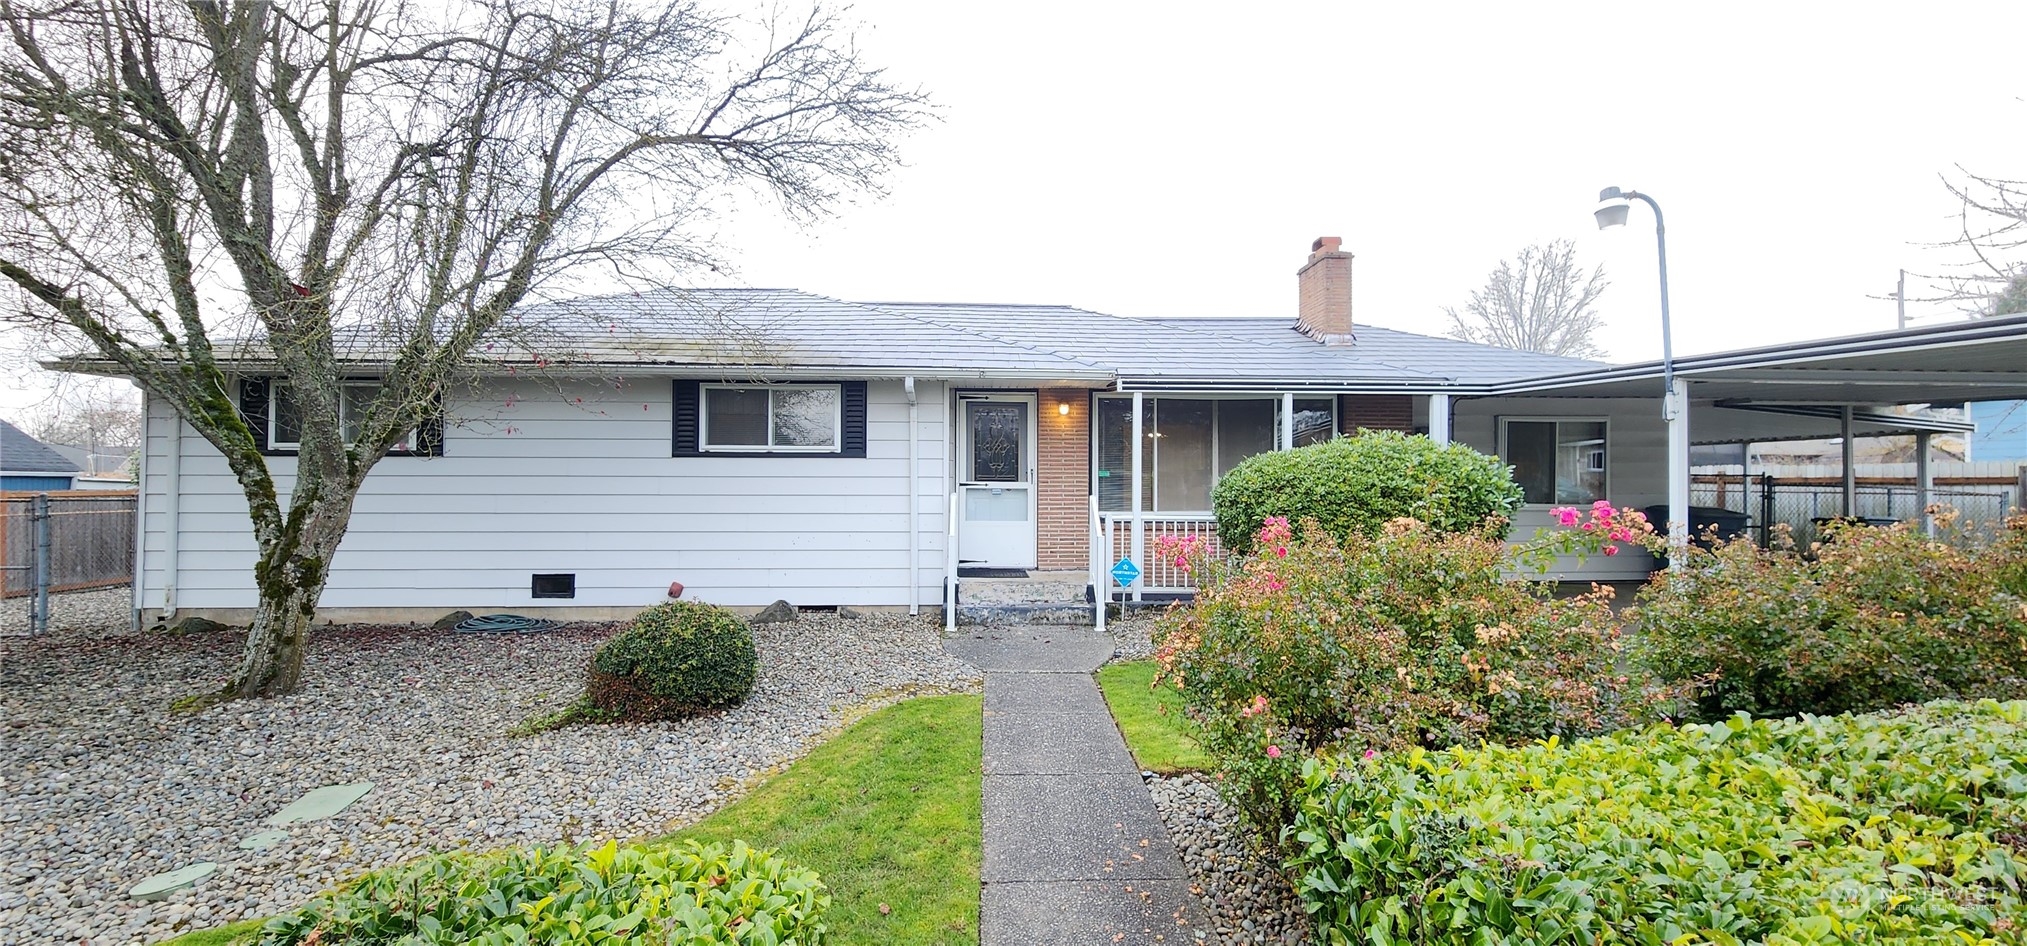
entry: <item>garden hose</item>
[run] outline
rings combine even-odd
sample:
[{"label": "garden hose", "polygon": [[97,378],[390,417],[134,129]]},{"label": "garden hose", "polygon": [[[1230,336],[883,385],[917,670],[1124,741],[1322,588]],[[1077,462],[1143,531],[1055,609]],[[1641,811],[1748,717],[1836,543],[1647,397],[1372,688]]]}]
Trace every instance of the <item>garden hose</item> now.
[{"label": "garden hose", "polygon": [[553,621],[510,614],[489,614],[469,618],[454,626],[453,631],[464,633],[532,633],[549,630],[557,626]]}]

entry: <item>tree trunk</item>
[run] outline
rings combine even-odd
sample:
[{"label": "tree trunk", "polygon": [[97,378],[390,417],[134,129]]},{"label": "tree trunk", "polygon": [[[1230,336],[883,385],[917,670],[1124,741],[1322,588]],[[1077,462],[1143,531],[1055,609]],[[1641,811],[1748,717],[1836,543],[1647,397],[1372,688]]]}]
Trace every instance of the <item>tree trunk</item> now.
[{"label": "tree trunk", "polygon": [[260,586],[258,608],[244,644],[239,667],[218,696],[222,699],[277,696],[293,692],[299,687],[307,642],[324,582],[320,577],[312,584],[287,581],[263,581]]},{"label": "tree trunk", "polygon": [[318,603],[327,581],[331,558],[343,536],[353,497],[353,490],[329,491],[317,490],[289,512],[288,521],[262,541],[261,556],[254,569],[258,596],[257,609],[244,643],[239,666],[222,689],[178,702],[177,709],[198,709],[230,700],[285,695],[300,688],[305,654]]}]

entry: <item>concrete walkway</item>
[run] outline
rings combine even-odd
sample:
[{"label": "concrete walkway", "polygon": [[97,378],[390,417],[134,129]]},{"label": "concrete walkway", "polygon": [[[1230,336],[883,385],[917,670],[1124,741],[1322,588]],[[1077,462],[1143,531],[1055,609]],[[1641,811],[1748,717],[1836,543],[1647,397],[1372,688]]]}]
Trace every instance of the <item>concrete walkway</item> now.
[{"label": "concrete walkway", "polygon": [[1089,627],[973,626],[946,640],[944,649],[985,671],[983,779],[984,858],[981,899],[981,946],[1053,946],[1196,943],[1204,927],[1186,873],[1091,674],[1111,656],[1112,641]]}]

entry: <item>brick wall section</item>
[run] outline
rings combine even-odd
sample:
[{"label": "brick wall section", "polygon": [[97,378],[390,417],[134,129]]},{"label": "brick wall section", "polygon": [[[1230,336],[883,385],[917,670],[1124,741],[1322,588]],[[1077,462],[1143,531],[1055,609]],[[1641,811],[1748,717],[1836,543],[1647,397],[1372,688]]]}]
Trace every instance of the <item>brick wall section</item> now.
[{"label": "brick wall section", "polygon": [[1340,395],[1339,400],[1339,432],[1345,435],[1353,435],[1359,428],[1412,432],[1414,428],[1413,405],[1410,395]]},{"label": "brick wall section", "polygon": [[[1038,567],[1047,570],[1080,570],[1088,567],[1088,506],[1090,493],[1090,402],[1088,390],[1070,388],[1039,391],[1037,496],[1038,514]],[[1061,413],[1063,404],[1068,406],[1068,414]]]},{"label": "brick wall section", "polygon": [[1313,242],[1311,254],[1298,272],[1298,329],[1313,338],[1332,345],[1350,344],[1353,330],[1352,283],[1353,254],[1341,251],[1341,240],[1336,237],[1322,237]]}]

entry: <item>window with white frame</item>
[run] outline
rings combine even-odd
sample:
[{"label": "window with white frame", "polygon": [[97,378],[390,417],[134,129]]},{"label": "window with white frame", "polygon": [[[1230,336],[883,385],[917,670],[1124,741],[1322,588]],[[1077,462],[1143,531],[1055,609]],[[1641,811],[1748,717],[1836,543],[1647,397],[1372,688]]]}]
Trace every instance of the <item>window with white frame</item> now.
[{"label": "window with white frame", "polygon": [[1512,467],[1526,503],[1545,505],[1579,505],[1607,498],[1608,426],[1604,419],[1511,418],[1502,420],[1501,457]]},{"label": "window with white frame", "polygon": [[703,385],[701,394],[699,443],[702,451],[839,453],[842,437],[841,389],[839,385],[726,385]]},{"label": "window with white frame", "polygon": [[[300,449],[302,408],[290,385],[277,382],[272,385],[267,443],[270,449],[283,450]],[[346,444],[351,445],[358,440],[361,425],[381,387],[379,380],[341,381],[339,393],[339,425]],[[390,449],[396,453],[412,449],[414,436],[410,430]]]},{"label": "window with white frame", "polygon": [[[1210,493],[1217,480],[1246,458],[1281,448],[1281,397],[1143,397],[1141,477],[1143,509],[1158,512],[1205,513],[1211,510]],[[1094,433],[1094,477],[1102,511],[1132,510],[1132,400],[1130,396],[1100,396]],[[1336,435],[1336,398],[1295,398],[1294,433],[1296,447],[1326,440]]]}]

